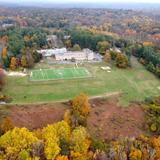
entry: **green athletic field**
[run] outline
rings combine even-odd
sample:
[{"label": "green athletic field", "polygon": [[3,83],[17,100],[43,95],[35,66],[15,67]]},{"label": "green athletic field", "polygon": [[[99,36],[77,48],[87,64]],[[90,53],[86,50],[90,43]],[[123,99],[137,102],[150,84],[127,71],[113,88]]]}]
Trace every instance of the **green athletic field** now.
[{"label": "green athletic field", "polygon": [[89,77],[91,76],[89,72],[86,68],[65,68],[63,69],[45,69],[35,70],[31,72],[30,76],[30,80],[33,81],[42,81],[55,80],[66,79],[83,78]]}]

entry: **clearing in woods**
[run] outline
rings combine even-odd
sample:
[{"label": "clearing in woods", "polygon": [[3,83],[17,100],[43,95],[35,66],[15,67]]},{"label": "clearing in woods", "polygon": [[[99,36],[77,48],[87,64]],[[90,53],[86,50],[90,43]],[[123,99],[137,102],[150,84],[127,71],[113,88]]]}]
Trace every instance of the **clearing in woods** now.
[{"label": "clearing in woods", "polygon": [[[75,64],[60,64],[48,65],[44,63],[40,63],[35,66],[37,70],[48,68],[50,73],[54,69],[56,72],[52,78],[60,78],[62,75],[57,74],[59,71],[63,73],[63,79],[38,81],[41,77],[36,79],[38,80],[36,81],[29,81],[27,76],[23,77],[9,76],[7,77],[7,81],[4,89],[2,92],[6,95],[12,97],[13,99],[12,103],[17,103],[21,104],[26,103],[38,103],[58,101],[68,100],[79,94],[80,92],[84,92],[89,96],[95,96],[106,95],[116,93],[121,93],[119,97],[119,102],[123,105],[128,106],[129,102],[138,101],[144,101],[145,98],[154,96],[158,96],[160,93],[159,86],[160,88],[160,80],[151,73],[146,70],[141,64],[139,64],[135,58],[132,58],[132,68],[124,69],[119,69],[114,65],[102,62],[100,63],[84,63],[81,65],[79,65],[80,70],[75,70],[79,72],[74,71]],[[105,66],[110,66],[110,73],[100,68]],[[92,74],[92,78],[84,78],[86,76],[88,76],[88,72]],[[84,77],[83,78],[72,78],[71,77],[80,77],[78,76]],[[66,72],[67,69],[71,72]],[[72,68],[71,70],[65,68]],[[31,72],[35,72],[32,69]],[[69,77],[72,79],[67,79]],[[85,67],[87,70],[86,72]]]}]

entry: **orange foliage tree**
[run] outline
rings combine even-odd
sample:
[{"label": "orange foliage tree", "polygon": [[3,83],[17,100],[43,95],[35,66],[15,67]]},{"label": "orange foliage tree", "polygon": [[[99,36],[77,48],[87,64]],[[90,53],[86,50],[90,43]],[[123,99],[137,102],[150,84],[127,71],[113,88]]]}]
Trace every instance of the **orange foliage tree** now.
[{"label": "orange foliage tree", "polygon": [[108,52],[106,52],[104,56],[105,57],[103,57],[105,62],[110,62],[111,60],[111,54]]},{"label": "orange foliage tree", "polygon": [[152,140],[153,147],[155,148],[156,152],[156,159],[154,160],[159,160],[160,158],[160,136],[157,138],[154,137]]},{"label": "orange foliage tree", "polygon": [[88,97],[83,93],[81,93],[81,94],[75,97],[72,101],[72,114],[74,117],[75,123],[74,121],[75,125],[86,125],[86,123],[87,117],[90,111],[90,105],[88,99]]},{"label": "orange foliage tree", "polygon": [[116,57],[116,63],[117,67],[122,68],[127,68],[128,66],[128,61],[127,57],[123,54],[122,53],[118,53]]},{"label": "orange foliage tree", "polygon": [[12,57],[11,60],[10,64],[10,68],[11,70],[15,70],[17,66],[17,61],[15,57]]},{"label": "orange foliage tree", "polygon": [[90,110],[90,105],[88,99],[88,97],[83,93],[81,93],[81,94],[75,97],[72,102],[72,107],[73,111],[79,114],[80,115],[85,117],[89,114]]},{"label": "orange foliage tree", "polygon": [[3,134],[10,130],[14,128],[14,127],[10,118],[5,118],[0,125],[0,130],[2,135]]}]

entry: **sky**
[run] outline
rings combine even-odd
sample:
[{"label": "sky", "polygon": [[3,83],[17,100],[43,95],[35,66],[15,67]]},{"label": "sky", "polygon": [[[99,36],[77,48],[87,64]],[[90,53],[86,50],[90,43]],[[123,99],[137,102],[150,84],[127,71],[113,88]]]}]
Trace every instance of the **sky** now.
[{"label": "sky", "polygon": [[123,2],[130,3],[128,2],[133,3],[133,2],[138,3],[160,3],[160,0],[59,0],[61,1],[53,0],[0,0],[0,2],[5,2],[14,3],[12,2],[20,3],[27,2],[31,3],[29,2],[36,3],[44,2],[47,3],[82,3],[80,2],[85,3],[83,2],[88,3],[109,3],[118,2],[118,3],[122,2],[125,3]]}]

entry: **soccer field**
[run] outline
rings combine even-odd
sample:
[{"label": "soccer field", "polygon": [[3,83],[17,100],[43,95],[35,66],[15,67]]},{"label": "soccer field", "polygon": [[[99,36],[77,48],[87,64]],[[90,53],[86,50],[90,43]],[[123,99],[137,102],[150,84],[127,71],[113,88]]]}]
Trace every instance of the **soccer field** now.
[{"label": "soccer field", "polygon": [[35,70],[31,72],[30,76],[30,80],[33,81],[43,81],[54,80],[67,79],[84,78],[91,77],[91,75],[87,69],[85,68],[65,68],[63,69],[45,69]]}]

